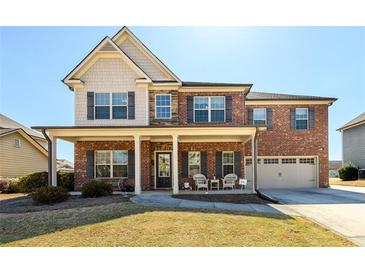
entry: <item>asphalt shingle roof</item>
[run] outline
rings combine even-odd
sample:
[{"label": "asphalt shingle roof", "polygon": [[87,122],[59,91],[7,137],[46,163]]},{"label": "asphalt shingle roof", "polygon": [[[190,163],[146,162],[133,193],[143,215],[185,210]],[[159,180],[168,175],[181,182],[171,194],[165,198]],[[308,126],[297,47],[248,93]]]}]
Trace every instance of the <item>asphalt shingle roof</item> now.
[{"label": "asphalt shingle roof", "polygon": [[313,96],[303,95],[286,94],[280,93],[257,92],[255,92],[251,91],[253,92],[248,93],[247,97],[245,98],[248,100],[337,100],[336,98],[328,97]]},{"label": "asphalt shingle roof", "polygon": [[[33,137],[36,137],[44,139],[44,136],[39,132],[31,129],[17,122],[2,114],[0,114],[0,129],[3,130],[7,130],[22,129],[29,135]],[[2,134],[6,133],[4,132],[0,133]]]},{"label": "asphalt shingle roof", "polygon": [[346,128],[350,126],[353,126],[357,124],[361,124],[361,123],[365,122],[365,112],[361,114],[344,125],[340,128],[337,130],[341,130]]}]

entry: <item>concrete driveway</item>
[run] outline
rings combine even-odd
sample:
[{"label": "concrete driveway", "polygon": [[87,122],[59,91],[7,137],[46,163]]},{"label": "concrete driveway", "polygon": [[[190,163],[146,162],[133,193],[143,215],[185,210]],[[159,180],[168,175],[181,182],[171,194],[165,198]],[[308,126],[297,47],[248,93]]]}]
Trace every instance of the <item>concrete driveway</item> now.
[{"label": "concrete driveway", "polygon": [[288,206],[289,208],[310,219],[347,238],[360,246],[365,246],[365,188],[357,187],[334,186],[327,189],[312,189],[286,190],[270,189],[260,190],[264,193],[274,198],[280,202]]}]

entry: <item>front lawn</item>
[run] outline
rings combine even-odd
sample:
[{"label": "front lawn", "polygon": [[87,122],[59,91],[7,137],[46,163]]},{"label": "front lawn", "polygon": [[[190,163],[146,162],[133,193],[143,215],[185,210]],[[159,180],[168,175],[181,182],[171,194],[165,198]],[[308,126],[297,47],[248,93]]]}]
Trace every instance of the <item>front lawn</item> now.
[{"label": "front lawn", "polygon": [[365,180],[360,180],[362,179],[351,181],[344,181],[339,178],[330,178],[329,181],[330,185],[337,185],[348,186],[365,187]]},{"label": "front lawn", "polygon": [[283,215],[247,214],[208,210],[178,210],[147,207],[125,201],[121,202],[82,207],[13,214],[0,214],[0,240],[1,246],[353,246],[352,243],[308,220],[300,217],[291,217]]}]

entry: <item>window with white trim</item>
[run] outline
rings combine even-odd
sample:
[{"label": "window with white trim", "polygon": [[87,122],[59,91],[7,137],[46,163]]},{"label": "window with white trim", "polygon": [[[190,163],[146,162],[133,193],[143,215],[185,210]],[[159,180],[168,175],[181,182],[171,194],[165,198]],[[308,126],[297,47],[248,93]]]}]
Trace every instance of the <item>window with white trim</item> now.
[{"label": "window with white trim", "polygon": [[94,106],[95,112],[95,119],[127,119],[128,115],[128,92],[114,92],[112,93],[95,93],[95,102]]},{"label": "window with white trim", "polygon": [[264,159],[264,164],[279,164],[279,159],[275,158],[271,159]]},{"label": "window with white trim", "polygon": [[17,138],[15,139],[14,140],[14,145],[16,148],[20,148],[21,146],[21,140]]},{"label": "window with white trim", "polygon": [[296,120],[295,124],[295,128],[298,129],[308,129],[308,108],[296,108],[295,111],[295,120]]},{"label": "window with white trim", "polygon": [[95,178],[124,178],[128,177],[128,151],[95,151]]},{"label": "window with white trim", "polygon": [[296,159],[294,158],[283,158],[281,161],[282,164],[296,164]]},{"label": "window with white trim", "polygon": [[225,122],[225,96],[194,96],[194,122]]},{"label": "window with white trim", "polygon": [[246,167],[248,165],[252,165],[252,159],[246,159]]},{"label": "window with white trim", "polygon": [[234,173],[234,152],[230,151],[231,152],[223,152],[222,155],[222,166],[223,176],[227,175],[228,174]]},{"label": "window with white trim", "polygon": [[253,111],[253,124],[256,125],[266,125],[267,118],[266,109],[267,108],[254,108]]},{"label": "window with white trim", "polygon": [[314,165],[315,163],[314,158],[300,158],[299,161],[300,164],[309,164]]},{"label": "window with white trim", "polygon": [[169,94],[159,94],[155,96],[155,108],[156,112],[155,113],[155,118],[158,119],[171,119],[171,95]]},{"label": "window with white trim", "polygon": [[201,172],[201,157],[200,152],[188,152],[188,167],[189,177],[193,177],[194,175],[202,173]]}]

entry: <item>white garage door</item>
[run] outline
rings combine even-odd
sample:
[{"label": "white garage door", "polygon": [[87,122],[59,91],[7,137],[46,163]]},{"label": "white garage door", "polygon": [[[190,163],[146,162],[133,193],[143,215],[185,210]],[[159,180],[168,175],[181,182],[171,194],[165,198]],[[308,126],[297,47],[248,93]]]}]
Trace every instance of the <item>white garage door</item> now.
[{"label": "white garage door", "polygon": [[[317,159],[312,157],[258,157],[257,172],[257,187],[260,189],[264,188],[310,188],[317,187]],[[252,181],[252,158],[245,158],[245,172],[247,179]]]}]

